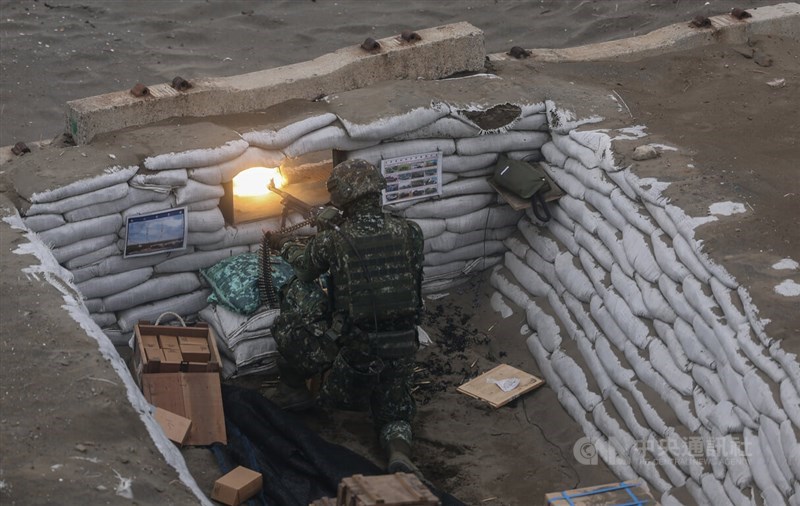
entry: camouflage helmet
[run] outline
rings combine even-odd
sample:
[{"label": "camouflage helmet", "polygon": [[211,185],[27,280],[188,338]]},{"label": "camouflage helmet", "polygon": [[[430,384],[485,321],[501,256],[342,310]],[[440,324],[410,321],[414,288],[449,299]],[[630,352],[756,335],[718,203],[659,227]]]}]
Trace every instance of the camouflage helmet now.
[{"label": "camouflage helmet", "polygon": [[386,186],[386,181],[377,168],[369,162],[359,159],[351,159],[338,164],[333,170],[327,182],[327,188],[331,197],[331,203],[335,206],[340,208],[370,193],[379,194]]}]

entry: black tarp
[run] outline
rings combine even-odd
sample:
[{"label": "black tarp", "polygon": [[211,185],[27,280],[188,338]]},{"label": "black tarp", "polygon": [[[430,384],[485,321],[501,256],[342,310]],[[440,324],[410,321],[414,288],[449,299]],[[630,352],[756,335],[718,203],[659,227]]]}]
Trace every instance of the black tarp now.
[{"label": "black tarp", "polygon": [[[256,391],[223,384],[222,391],[228,441],[227,445],[216,444],[211,447],[224,474],[240,464],[263,474],[263,488],[260,494],[248,502],[248,506],[307,506],[313,501],[322,497],[336,497],[337,487],[342,479],[357,474],[369,475],[384,474],[383,470],[365,458],[342,446],[328,442],[306,427],[299,418],[282,410]],[[443,506],[464,506],[461,502],[446,493],[431,489],[441,499]]]}]

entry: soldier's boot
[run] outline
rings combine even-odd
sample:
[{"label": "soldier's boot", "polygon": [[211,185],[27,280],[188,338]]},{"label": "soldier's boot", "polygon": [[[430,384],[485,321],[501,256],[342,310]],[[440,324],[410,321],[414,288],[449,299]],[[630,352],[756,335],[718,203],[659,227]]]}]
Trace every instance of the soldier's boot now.
[{"label": "soldier's boot", "polygon": [[280,408],[289,411],[301,411],[309,409],[315,405],[315,398],[306,386],[305,379],[296,371],[290,368],[285,362],[279,361],[280,381],[274,394],[268,398]]},{"label": "soldier's boot", "polygon": [[421,472],[411,460],[411,447],[408,442],[402,439],[396,438],[390,440],[387,445],[387,451],[388,455],[387,464],[387,472],[391,474],[399,472],[408,473],[412,473],[421,477]]}]

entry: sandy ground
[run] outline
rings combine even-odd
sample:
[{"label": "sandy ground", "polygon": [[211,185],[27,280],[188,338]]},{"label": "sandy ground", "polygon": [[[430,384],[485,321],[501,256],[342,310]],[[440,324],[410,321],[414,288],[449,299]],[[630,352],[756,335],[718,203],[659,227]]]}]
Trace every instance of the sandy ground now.
[{"label": "sandy ground", "polygon": [[[62,1],[0,1],[0,145],[51,138],[62,132],[64,101],[128,88],[138,81],[148,84],[170,81],[176,74],[186,78],[232,75],[305,60],[364,39],[465,20],[485,31],[487,52],[502,52],[511,47],[565,47],[635,35],[694,17],[773,3],[750,1],[464,1],[348,1],[200,2],[143,1],[70,2]],[[707,251],[750,289],[762,315],[774,320],[766,330],[776,338],[794,337],[800,330],[796,299],[777,295],[772,288],[788,276],[769,267],[784,257],[800,258],[800,183],[796,162],[800,153],[796,132],[800,131],[800,42],[766,37],[752,41],[764,58],[745,58],[748,48],[714,46],[626,63],[522,64],[522,71],[595,87],[600,94],[618,93],[630,111],[630,124],[647,125],[647,140],[679,148],[658,160],[637,165],[639,173],[675,182],[666,194],[693,215],[707,215],[710,202],[746,202],[751,212],[723,218],[698,230]],[[497,411],[453,391],[465,378],[503,362],[538,373],[519,330],[525,313],[519,310],[503,321],[489,308],[487,284],[478,280],[445,298],[428,302],[431,315],[429,330],[437,345],[421,353],[417,395],[420,406],[417,452],[421,468],[434,483],[470,504],[519,505],[538,503],[546,491],[615,480],[604,466],[581,466],[572,459],[572,442],[582,435],[547,386]],[[3,425],[19,424],[14,431],[3,429],[3,446],[13,442],[14,454],[3,453],[0,470],[30,462],[53,465],[75,455],[68,453],[53,459],[46,448],[64,436],[38,428],[63,425],[68,401],[39,412],[29,393],[53,380],[53,371],[32,366],[42,358],[40,348],[16,346],[12,336],[29,335],[32,316],[16,317],[37,301],[8,298],[18,285],[4,287],[1,365]],[[327,437],[381,462],[369,421],[361,415],[337,414],[331,421],[310,414],[306,421]],[[206,491],[216,477],[209,451],[197,449],[184,452],[199,482]],[[158,467],[156,495],[143,494],[140,504],[181,503],[179,492],[167,487],[170,472]],[[89,435],[108,423],[93,416],[76,417],[72,426]],[[32,480],[30,490],[57,498],[59,482]],[[80,376],[103,377],[104,364],[90,361]],[[104,455],[121,454],[109,434]],[[778,77],[787,80],[784,88],[772,88],[765,83]],[[796,353],[800,346],[790,338],[783,346]],[[89,349],[93,343],[82,341],[76,349]],[[142,434],[124,424],[118,430]],[[164,489],[176,496],[158,498]],[[2,269],[19,267],[4,261]]]}]

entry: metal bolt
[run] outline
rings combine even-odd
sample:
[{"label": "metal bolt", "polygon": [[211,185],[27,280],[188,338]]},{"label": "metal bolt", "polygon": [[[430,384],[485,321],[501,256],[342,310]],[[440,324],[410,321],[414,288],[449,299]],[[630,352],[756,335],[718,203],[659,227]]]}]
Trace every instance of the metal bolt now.
[{"label": "metal bolt", "polygon": [[507,54],[517,59],[523,59],[528,58],[531,54],[531,52],[523,48],[518,46],[513,46]]},{"label": "metal bolt", "polygon": [[380,50],[381,46],[374,38],[368,38],[362,43],[361,48],[367,51],[374,52]]},{"label": "metal bolt", "polygon": [[176,76],[172,81],[171,86],[175,89],[179,91],[185,91],[193,87],[193,85],[179,76]]},{"label": "metal bolt", "polygon": [[422,40],[421,36],[417,33],[409,30],[404,30],[401,34],[401,39],[407,42],[414,42]]},{"label": "metal bolt", "polygon": [[149,90],[146,86],[141,83],[137,83],[130,91],[130,93],[137,97],[149,96]]}]

